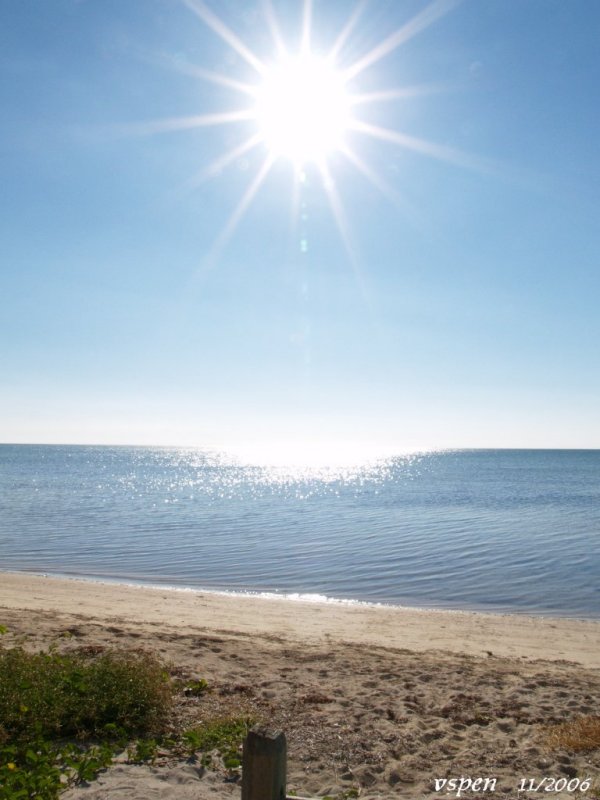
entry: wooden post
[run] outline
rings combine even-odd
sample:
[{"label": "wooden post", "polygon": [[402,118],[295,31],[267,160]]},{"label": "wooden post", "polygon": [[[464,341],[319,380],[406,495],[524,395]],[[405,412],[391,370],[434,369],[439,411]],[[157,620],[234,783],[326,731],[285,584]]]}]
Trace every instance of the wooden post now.
[{"label": "wooden post", "polygon": [[243,745],[242,800],[286,800],[286,740],[283,732],[274,731],[260,726],[255,726],[248,733]]}]

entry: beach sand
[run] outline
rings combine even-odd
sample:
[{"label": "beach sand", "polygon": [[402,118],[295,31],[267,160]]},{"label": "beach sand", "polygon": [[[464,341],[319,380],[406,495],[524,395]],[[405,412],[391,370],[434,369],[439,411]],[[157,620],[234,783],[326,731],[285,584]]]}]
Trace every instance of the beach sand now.
[{"label": "beach sand", "polygon": [[[589,779],[600,790],[600,750],[576,753],[550,749],[546,740],[548,727],[600,712],[600,622],[537,617],[433,611],[212,594],[6,573],[0,575],[0,622],[9,628],[3,646],[19,641],[34,649],[58,640],[65,649],[82,645],[132,647],[152,650],[179,669],[181,676],[206,679],[213,689],[206,699],[197,698],[197,712],[202,715],[202,703],[249,711],[285,731],[288,742],[288,791],[307,796],[338,795],[355,787],[363,798],[455,796],[455,792],[435,791],[434,780],[464,776],[496,779],[495,793],[463,792],[462,797],[517,797],[521,778]],[[240,786],[218,773],[203,773],[198,764],[172,761],[151,766],[115,765],[90,786],[68,790],[64,800],[98,800],[109,797],[135,800],[240,797]],[[580,792],[552,792],[553,797],[575,797]],[[540,792],[518,795],[532,798]]]}]

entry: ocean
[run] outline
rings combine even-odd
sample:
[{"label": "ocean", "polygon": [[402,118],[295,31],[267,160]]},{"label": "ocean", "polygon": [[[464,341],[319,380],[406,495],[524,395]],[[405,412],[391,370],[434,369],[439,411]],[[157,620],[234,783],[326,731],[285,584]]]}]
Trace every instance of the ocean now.
[{"label": "ocean", "polygon": [[421,452],[336,468],[272,467],[243,463],[220,452],[171,448],[23,445],[0,445],[0,569],[207,590],[245,592],[435,608],[600,618],[600,450],[468,450]]}]

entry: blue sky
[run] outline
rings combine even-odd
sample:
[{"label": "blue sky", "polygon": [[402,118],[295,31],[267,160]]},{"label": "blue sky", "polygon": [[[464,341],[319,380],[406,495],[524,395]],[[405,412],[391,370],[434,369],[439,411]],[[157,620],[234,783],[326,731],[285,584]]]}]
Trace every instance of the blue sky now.
[{"label": "blue sky", "polygon": [[[175,0],[52,0],[13,0],[0,5],[2,152],[0,315],[0,441],[203,445],[315,441],[408,449],[436,447],[600,447],[599,159],[600,5],[594,0],[470,0],[432,5],[440,17],[357,75],[348,86],[354,94],[420,86],[412,95],[360,106],[362,120],[434,145],[436,157],[352,130],[347,144],[394,197],[385,194],[337,152],[327,162],[347,223],[345,243],[317,165],[305,164],[297,213],[292,212],[294,170],[285,159],[277,160],[226,243],[215,253],[215,243],[266,158],[261,144],[206,181],[192,179],[257,130],[255,120],[151,134],[151,123],[196,115],[218,114],[249,106],[239,92],[191,74],[196,68],[257,85],[261,77],[186,4]],[[339,68],[350,66],[429,6],[426,2],[369,0],[340,53]],[[206,4],[265,63],[273,60],[274,45],[261,3],[207,0]],[[313,1],[311,47],[326,53],[356,7],[354,2]],[[272,2],[283,37],[292,51],[301,37],[302,2]]]}]

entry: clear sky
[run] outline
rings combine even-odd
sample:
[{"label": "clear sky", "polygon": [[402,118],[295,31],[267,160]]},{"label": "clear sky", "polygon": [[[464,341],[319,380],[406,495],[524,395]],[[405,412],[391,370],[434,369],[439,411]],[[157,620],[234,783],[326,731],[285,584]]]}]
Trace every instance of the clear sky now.
[{"label": "clear sky", "polygon": [[[0,5],[1,108],[0,441],[211,445],[260,442],[364,443],[402,449],[436,447],[600,447],[600,97],[600,4],[595,0],[397,0],[288,2],[141,0],[7,0]],[[276,41],[284,41],[294,75],[284,70]],[[335,66],[325,73],[323,60],[337,42]]]}]

